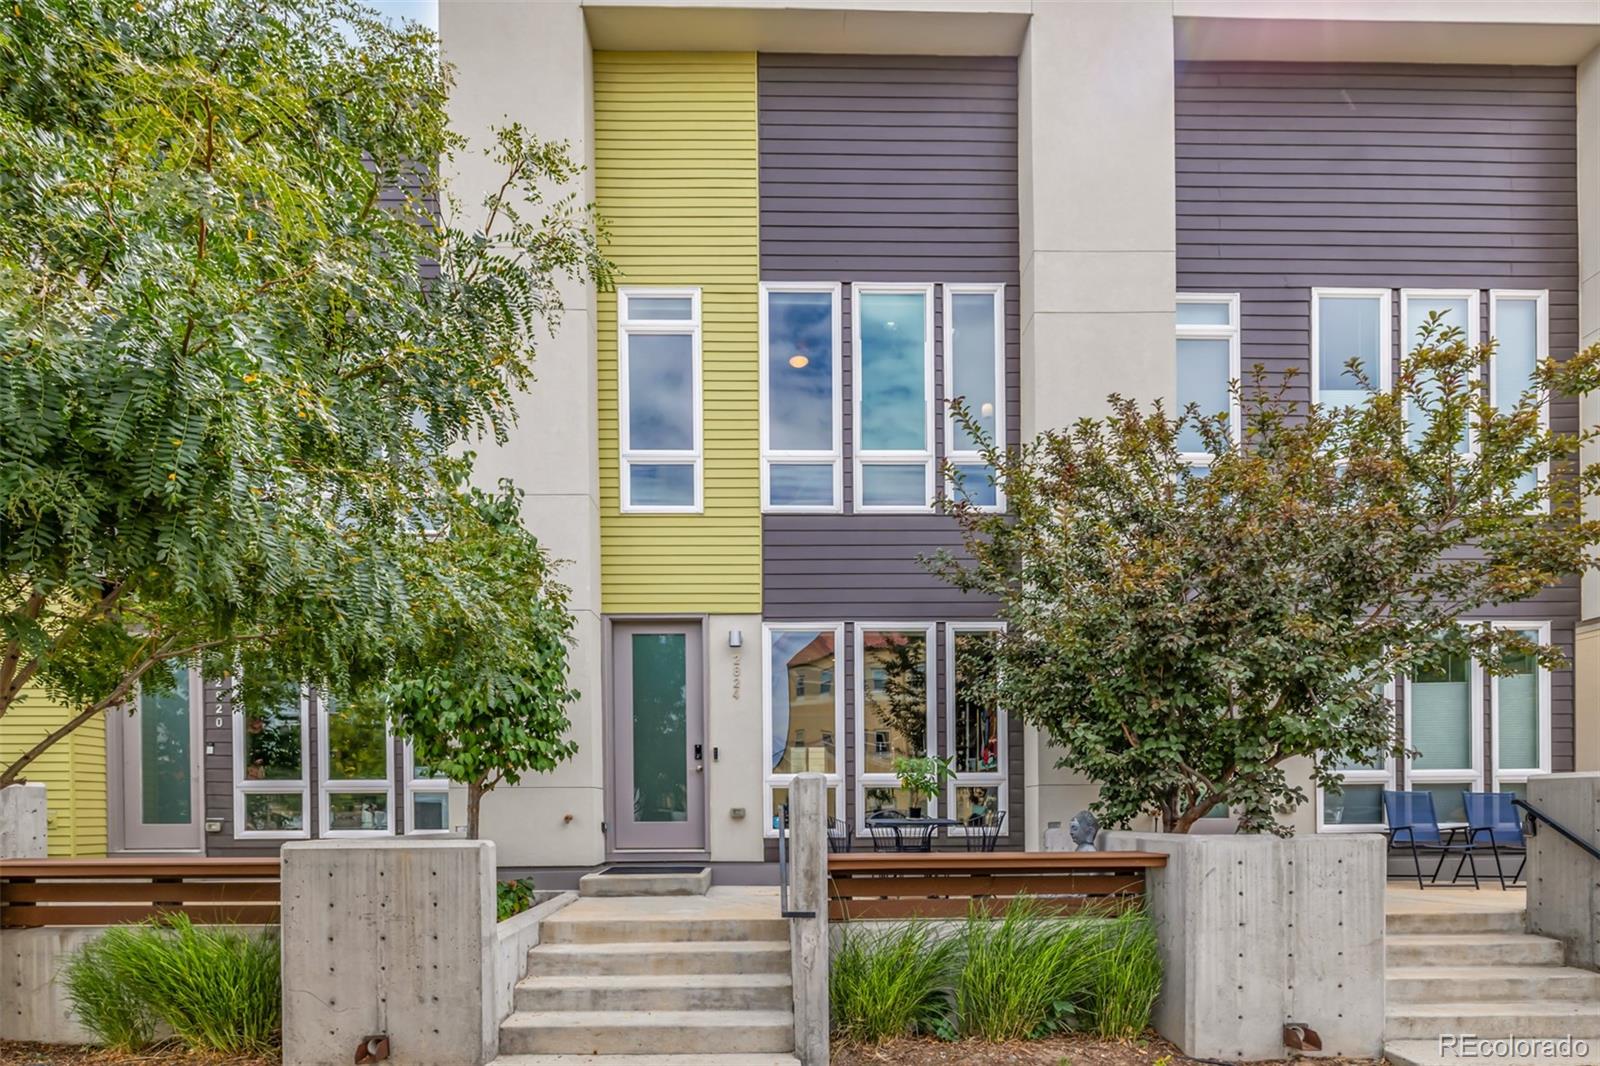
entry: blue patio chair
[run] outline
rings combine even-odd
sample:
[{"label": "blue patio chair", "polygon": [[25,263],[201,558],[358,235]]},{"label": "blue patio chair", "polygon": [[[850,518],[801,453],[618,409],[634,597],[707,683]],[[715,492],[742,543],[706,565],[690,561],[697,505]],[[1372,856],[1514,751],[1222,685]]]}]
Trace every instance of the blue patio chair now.
[{"label": "blue patio chair", "polygon": [[[1461,856],[1450,883],[1454,884],[1474,850],[1473,841],[1457,842],[1455,837],[1464,830],[1460,827],[1453,827],[1447,831],[1442,831],[1435,816],[1432,793],[1383,790],[1383,800],[1388,827],[1387,834],[1390,851],[1396,848],[1409,849],[1414,862],[1419,888],[1424,888],[1420,858],[1421,851],[1438,851],[1439,860],[1428,883],[1436,883],[1443,864],[1451,852]],[[1475,888],[1481,888],[1475,866],[1472,875]]]},{"label": "blue patio chair", "polygon": [[1509,880],[1513,885],[1520,879],[1527,861],[1527,848],[1522,823],[1513,804],[1514,794],[1507,792],[1484,793],[1463,791],[1470,842],[1478,842],[1480,835],[1486,835],[1490,849],[1494,855],[1498,876],[1503,890],[1507,885],[1501,858],[1501,848],[1520,853],[1523,860]]}]

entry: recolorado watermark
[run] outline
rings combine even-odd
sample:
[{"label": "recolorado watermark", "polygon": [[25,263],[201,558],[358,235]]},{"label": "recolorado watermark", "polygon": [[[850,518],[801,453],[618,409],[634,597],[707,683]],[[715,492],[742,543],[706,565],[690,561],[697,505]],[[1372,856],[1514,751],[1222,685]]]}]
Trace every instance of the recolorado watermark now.
[{"label": "recolorado watermark", "polygon": [[1531,1060],[1548,1059],[1580,1059],[1589,1056],[1589,1044],[1587,1040],[1570,1037],[1527,1038],[1523,1037],[1481,1037],[1470,1034],[1445,1034],[1438,1038],[1438,1055],[1465,1059],[1486,1058]]}]

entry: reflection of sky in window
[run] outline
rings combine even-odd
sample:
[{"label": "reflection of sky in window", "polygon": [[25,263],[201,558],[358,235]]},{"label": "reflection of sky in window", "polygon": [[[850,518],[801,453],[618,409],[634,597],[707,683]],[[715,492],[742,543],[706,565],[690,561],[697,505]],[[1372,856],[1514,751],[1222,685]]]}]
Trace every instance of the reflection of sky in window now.
[{"label": "reflection of sky in window", "polygon": [[857,310],[860,320],[862,380],[859,384],[861,401],[860,447],[865,450],[895,450],[918,451],[926,449],[925,314],[924,294],[868,293],[860,295]]},{"label": "reflection of sky in window", "polygon": [[[964,398],[970,414],[977,422],[985,435],[992,439],[995,431],[996,388],[995,299],[991,294],[957,293],[953,298],[952,362],[950,396]],[[978,444],[964,426],[955,424],[951,446],[955,450],[977,450]]]},{"label": "reflection of sky in window", "polygon": [[772,636],[772,666],[769,683],[771,690],[772,722],[771,751],[769,769],[776,768],[782,760],[788,743],[790,712],[789,701],[789,661],[824,635],[820,630],[774,632]]},{"label": "reflection of sky in window", "polygon": [[694,466],[690,464],[643,464],[635,462],[629,465],[629,506],[692,506],[694,502]]},{"label": "reflection of sky in window", "polygon": [[834,469],[832,463],[806,464],[774,463],[769,470],[769,492],[771,504],[775,506],[831,506],[833,502]]},{"label": "reflection of sky in window", "polygon": [[1495,317],[1497,346],[1494,355],[1495,403],[1500,412],[1509,414],[1515,410],[1522,395],[1531,386],[1537,358],[1537,301],[1530,299],[1501,299],[1496,302]]},{"label": "reflection of sky in window", "polygon": [[[1405,354],[1409,355],[1421,341],[1421,332],[1432,312],[1443,312],[1431,343],[1438,344],[1441,332],[1458,327],[1465,333],[1468,329],[1468,301],[1464,298],[1422,298],[1408,297],[1406,301],[1407,313]],[[1427,428],[1427,412],[1415,412],[1408,422],[1408,439],[1413,446],[1419,445]],[[1431,371],[1419,374],[1418,383],[1422,394],[1436,400],[1438,396],[1436,376]],[[1468,449],[1468,439],[1464,433],[1457,450],[1464,452]]]},{"label": "reflection of sky in window", "polygon": [[1367,393],[1349,373],[1346,366],[1352,358],[1359,359],[1367,380],[1375,385],[1381,380],[1378,365],[1378,348],[1381,338],[1379,321],[1380,299],[1374,298],[1324,298],[1319,301],[1318,317],[1319,365],[1319,388],[1323,393],[1323,401],[1332,404],[1348,404],[1363,401]]},{"label": "reflection of sky in window", "polygon": [[692,338],[685,334],[632,334],[628,338],[629,390],[629,448],[636,450],[689,450],[694,447],[693,430]]},{"label": "reflection of sky in window", "polygon": [[[1180,413],[1191,403],[1197,404],[1200,416],[1204,418],[1229,410],[1229,341],[1222,339],[1179,338],[1178,342],[1177,379],[1177,403]],[[1208,451],[1197,428],[1187,420],[1178,434],[1179,451],[1195,453]]]},{"label": "reflection of sky in window", "polygon": [[832,294],[826,293],[772,292],[768,297],[769,447],[778,450],[833,450],[833,365]]},{"label": "reflection of sky in window", "polygon": [[862,474],[861,503],[867,506],[923,506],[927,504],[926,468],[922,463],[904,464],[875,464],[863,465]]},{"label": "reflection of sky in window", "polygon": [[993,507],[998,505],[997,488],[993,480],[992,468],[983,464],[959,464],[954,468],[958,477],[954,480],[956,497],[978,507]]}]

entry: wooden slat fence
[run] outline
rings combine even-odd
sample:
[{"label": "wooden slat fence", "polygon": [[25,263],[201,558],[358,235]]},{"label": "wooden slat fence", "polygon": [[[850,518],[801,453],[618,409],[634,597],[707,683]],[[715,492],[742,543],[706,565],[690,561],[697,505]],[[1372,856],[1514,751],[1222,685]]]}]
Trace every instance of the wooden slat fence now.
[{"label": "wooden slat fence", "polygon": [[11,860],[0,862],[0,928],[117,924],[179,911],[198,924],[277,924],[280,911],[280,862],[278,858],[134,858]]},{"label": "wooden slat fence", "polygon": [[829,915],[831,920],[925,917],[962,918],[975,906],[990,914],[1002,912],[1019,894],[1032,897],[1046,913],[1069,914],[1102,909],[1112,911],[1142,901],[1146,870],[1165,866],[1165,855],[1135,852],[1055,853],[885,853],[829,854]]}]

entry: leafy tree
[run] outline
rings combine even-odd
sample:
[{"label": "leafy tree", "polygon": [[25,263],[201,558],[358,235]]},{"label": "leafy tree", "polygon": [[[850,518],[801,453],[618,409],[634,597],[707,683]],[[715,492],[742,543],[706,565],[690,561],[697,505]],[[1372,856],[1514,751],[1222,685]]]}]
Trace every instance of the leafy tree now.
[{"label": "leafy tree", "polygon": [[[1520,601],[1596,564],[1588,549],[1600,539],[1600,522],[1582,518],[1581,497],[1600,488],[1600,467],[1575,468],[1579,445],[1594,435],[1551,431],[1541,426],[1540,407],[1552,395],[1581,396],[1600,384],[1600,346],[1538,368],[1535,384],[1512,411],[1499,411],[1481,387],[1493,344],[1471,346],[1435,318],[1389,388],[1359,407],[1332,409],[1296,402],[1293,375],[1273,382],[1260,368],[1239,392],[1244,412],[1243,447],[1231,442],[1226,415],[1208,418],[1192,407],[1176,417],[1113,396],[1110,416],[1042,434],[1014,455],[988,447],[1012,513],[999,516],[952,503],[969,558],[941,555],[930,564],[956,585],[996,596],[1007,628],[985,681],[1009,712],[1040,728],[1066,752],[1061,764],[1100,783],[1097,814],[1112,824],[1155,813],[1168,831],[1186,831],[1218,803],[1229,804],[1244,830],[1285,832],[1277,817],[1308,799],[1283,771],[1288,759],[1311,758],[1313,786],[1338,789],[1337,767],[1403,751],[1383,684],[1454,655],[1473,654],[1493,673],[1505,672],[1510,654],[1534,654],[1549,668],[1561,664],[1559,650],[1461,619],[1475,609]],[[1199,433],[1213,457],[1206,471],[1187,467],[1176,441],[1185,426]],[[1458,450],[1471,429],[1472,451]],[[1547,462],[1557,476],[1538,479]]]},{"label": "leafy tree", "polygon": [[[176,664],[198,661],[212,674],[244,663],[239,699],[266,707],[276,686],[305,679],[354,697],[437,646],[436,623],[469,614],[515,653],[543,640],[565,598],[540,564],[545,613],[525,611],[532,575],[483,581],[483,558],[496,552],[523,565],[538,555],[530,535],[496,504],[466,489],[473,439],[505,439],[515,394],[531,382],[536,337],[559,321],[563,278],[609,279],[595,219],[565,190],[577,173],[564,144],[546,143],[514,126],[501,131],[492,152],[506,178],[463,229],[440,215],[434,165],[463,146],[445,122],[450,77],[427,30],[391,28],[349,0],[29,0],[0,9],[0,562],[0,721],[31,682],[76,711],[0,774],[2,788],[53,742],[144,686],[170,690]],[[549,659],[526,677],[550,687]]]}]

